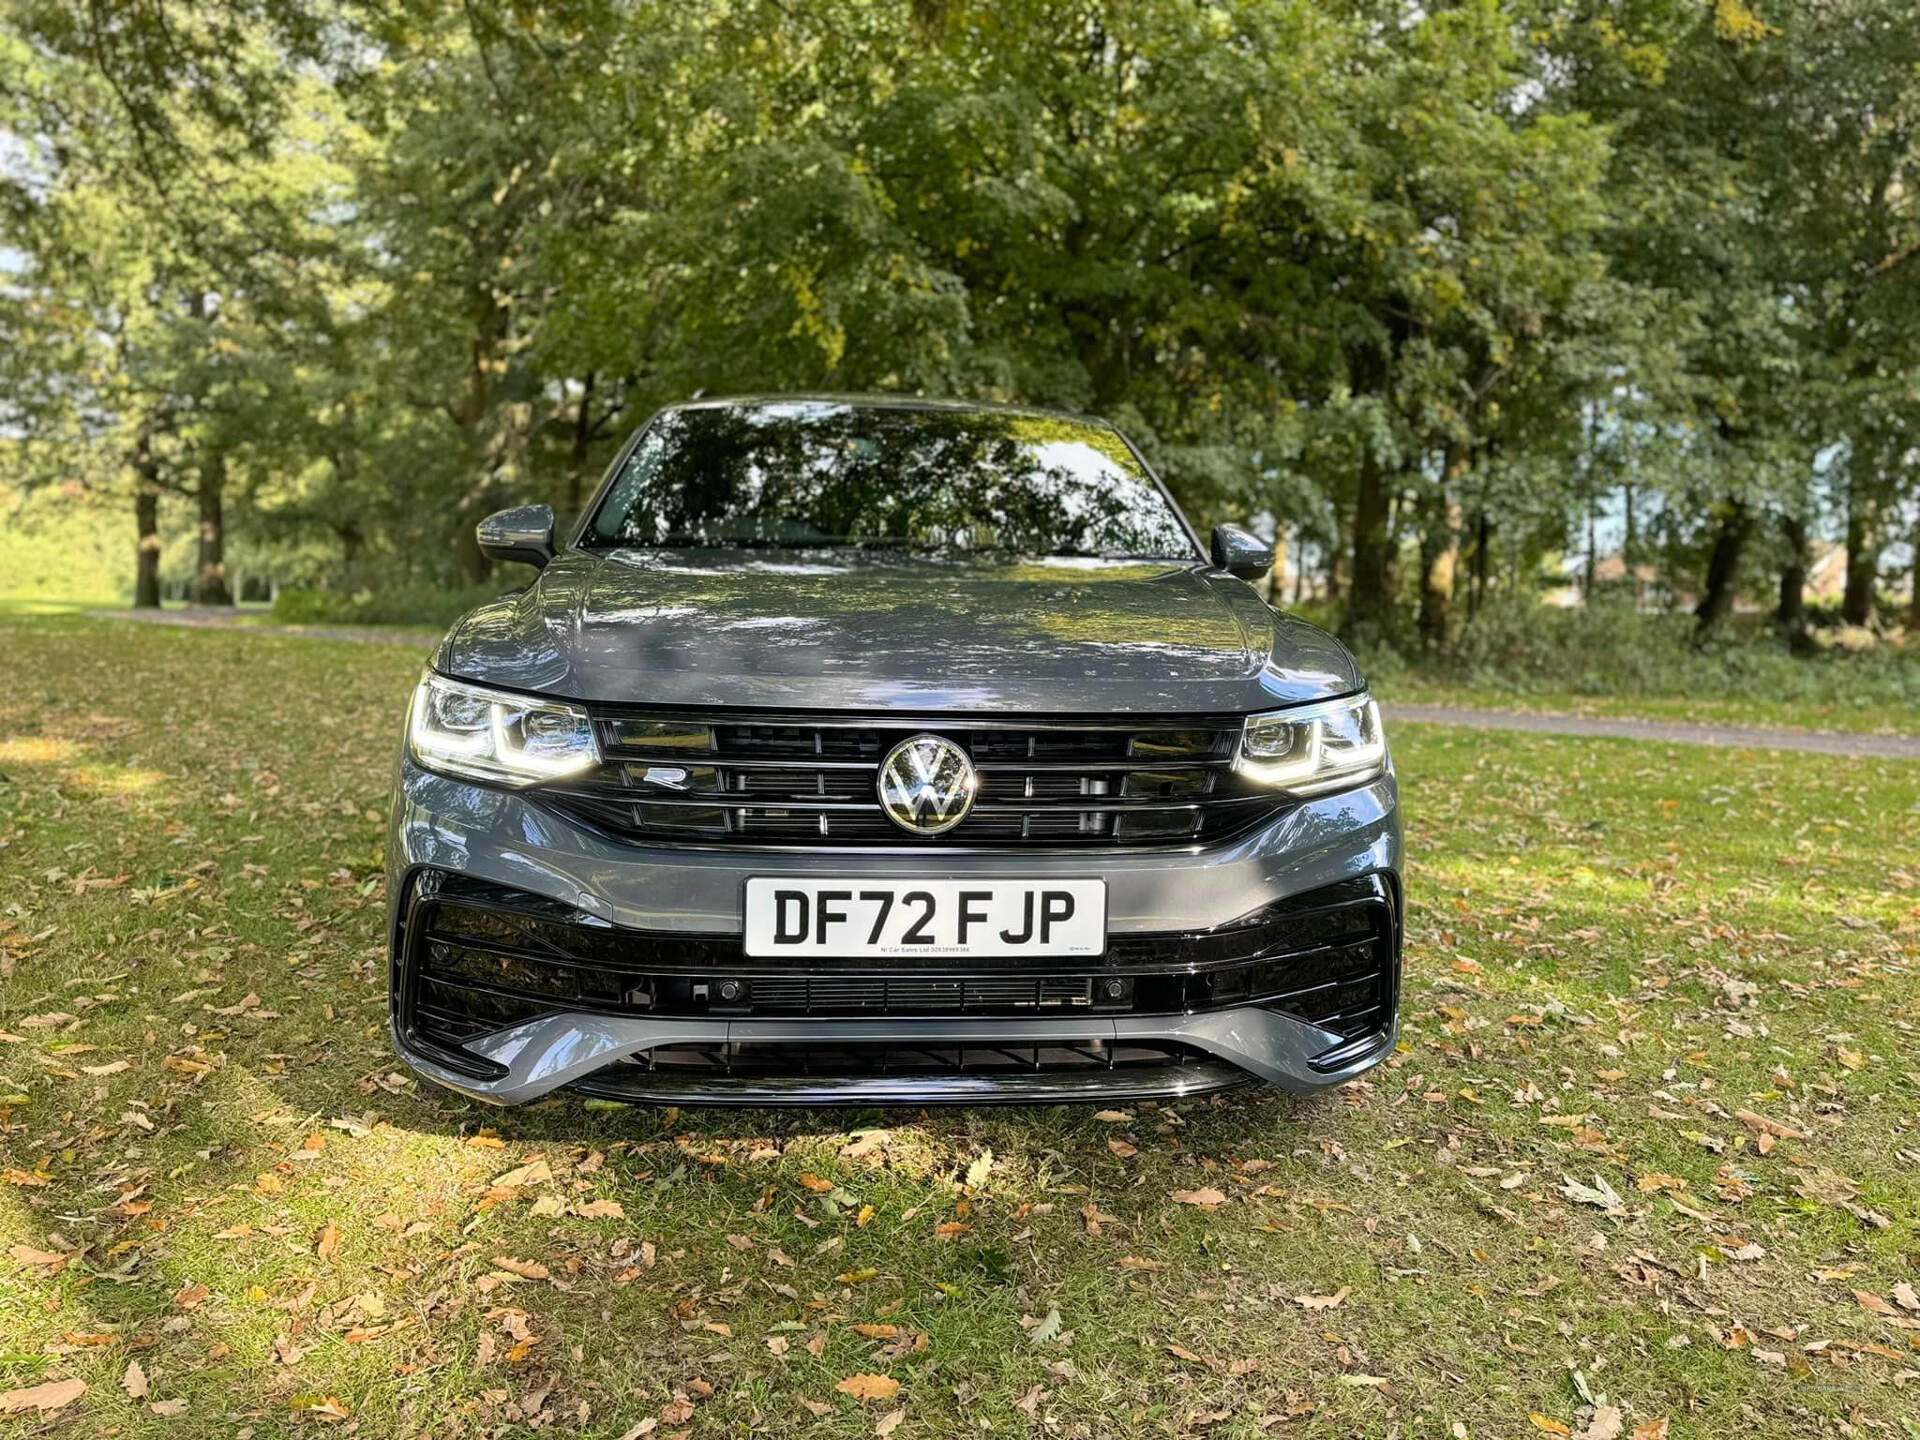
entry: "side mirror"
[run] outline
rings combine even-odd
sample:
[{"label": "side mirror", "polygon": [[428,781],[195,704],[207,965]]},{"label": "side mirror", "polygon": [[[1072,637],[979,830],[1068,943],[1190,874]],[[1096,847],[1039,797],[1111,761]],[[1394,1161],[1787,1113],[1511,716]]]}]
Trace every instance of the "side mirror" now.
[{"label": "side mirror", "polygon": [[1214,566],[1246,581],[1255,581],[1267,574],[1274,564],[1275,552],[1273,546],[1242,527],[1234,525],[1219,525],[1213,530],[1211,540],[1211,559]]},{"label": "side mirror", "polygon": [[543,569],[554,557],[554,513],[550,506],[538,504],[516,507],[496,512],[479,522],[476,531],[481,550],[493,560],[521,562]]}]

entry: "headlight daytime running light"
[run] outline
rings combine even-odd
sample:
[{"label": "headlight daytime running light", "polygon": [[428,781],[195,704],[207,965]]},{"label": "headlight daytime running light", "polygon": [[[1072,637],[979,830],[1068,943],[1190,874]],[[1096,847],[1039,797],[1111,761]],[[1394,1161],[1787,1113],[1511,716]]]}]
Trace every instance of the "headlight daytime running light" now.
[{"label": "headlight daytime running light", "polygon": [[1368,693],[1344,699],[1246,717],[1236,769],[1249,779],[1296,795],[1309,796],[1357,786],[1380,776],[1386,769],[1388,752],[1378,706]]},{"label": "headlight daytime running light", "polygon": [[526,786],[585,770],[601,762],[591,720],[582,708],[560,701],[533,698],[455,681],[429,672],[422,677],[413,697],[408,729],[408,748],[412,759],[424,768],[444,774],[514,786]]}]

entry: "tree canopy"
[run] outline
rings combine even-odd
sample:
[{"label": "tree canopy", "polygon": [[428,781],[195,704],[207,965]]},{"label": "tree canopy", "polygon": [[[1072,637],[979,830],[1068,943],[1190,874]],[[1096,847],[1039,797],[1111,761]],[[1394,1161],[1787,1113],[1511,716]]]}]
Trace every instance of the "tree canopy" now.
[{"label": "tree canopy", "polygon": [[[0,315],[6,326],[0,481],[134,510],[142,604],[171,577],[209,604],[231,599],[233,559],[274,582],[343,587],[486,581],[472,522],[499,505],[540,499],[577,512],[617,445],[657,404],[699,391],[886,390],[1021,400],[1104,414],[1130,432],[1199,521],[1263,517],[1353,633],[1442,645],[1491,590],[1532,591],[1559,560],[1615,548],[1716,624],[1742,588],[1778,573],[1783,624],[1800,625],[1798,581],[1819,536],[1848,546],[1847,619],[1873,621],[1920,520],[1920,173],[1920,30],[1903,0],[1472,0],[1421,6],[1366,0],[862,0],[805,7],[765,0],[330,0],[145,0],[115,8],[0,0]],[[190,529],[191,554],[169,559],[168,527]]]}]

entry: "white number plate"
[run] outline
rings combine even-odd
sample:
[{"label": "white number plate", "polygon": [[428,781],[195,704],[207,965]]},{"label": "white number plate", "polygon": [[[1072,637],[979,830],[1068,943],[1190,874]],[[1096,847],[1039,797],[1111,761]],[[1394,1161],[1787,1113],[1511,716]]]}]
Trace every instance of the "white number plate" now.
[{"label": "white number plate", "polygon": [[812,880],[757,877],[747,880],[745,899],[745,951],[750,957],[871,957],[933,955],[973,957],[1044,956],[1096,956],[1105,950],[1105,883],[1101,880]]}]

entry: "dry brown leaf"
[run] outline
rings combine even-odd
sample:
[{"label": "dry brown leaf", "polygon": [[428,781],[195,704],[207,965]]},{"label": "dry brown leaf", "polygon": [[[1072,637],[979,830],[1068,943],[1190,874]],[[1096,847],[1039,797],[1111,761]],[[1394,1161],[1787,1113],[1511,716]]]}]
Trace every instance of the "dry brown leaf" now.
[{"label": "dry brown leaf", "polygon": [[1227,1197],[1219,1190],[1209,1187],[1193,1190],[1177,1190],[1170,1193],[1169,1198],[1175,1202],[1202,1208],[1211,1208],[1224,1203]]},{"label": "dry brown leaf", "polygon": [[50,1184],[47,1176],[15,1168],[9,1168],[4,1171],[4,1177],[7,1182],[18,1186],[29,1187],[41,1187]]},{"label": "dry brown leaf", "polygon": [[1653,1420],[1642,1422],[1636,1426],[1632,1432],[1632,1440],[1667,1440],[1669,1421],[1667,1417],[1660,1417]]},{"label": "dry brown leaf", "polygon": [[808,1190],[815,1193],[824,1193],[829,1192],[835,1188],[835,1183],[811,1173],[802,1173],[798,1178],[801,1185]]},{"label": "dry brown leaf", "polygon": [[329,1222],[321,1228],[316,1241],[316,1256],[323,1261],[331,1260],[338,1250],[341,1242],[341,1233],[337,1225]]},{"label": "dry brown leaf", "polygon": [[871,1399],[885,1400],[895,1398],[900,1388],[898,1381],[888,1376],[871,1373],[859,1373],[837,1382],[835,1390],[863,1401]]},{"label": "dry brown leaf", "polygon": [[1810,1138],[1809,1133],[1752,1111],[1743,1109],[1735,1112],[1736,1118],[1757,1134],[1773,1136],[1777,1138],[1801,1140]]},{"label": "dry brown leaf", "polygon": [[1553,1418],[1534,1412],[1529,1415],[1530,1420],[1536,1428],[1547,1433],[1562,1436],[1570,1436],[1572,1432],[1569,1426]]},{"label": "dry brown leaf", "polygon": [[1128,1255],[1120,1257],[1116,1263],[1122,1270],[1155,1272],[1170,1269],[1168,1263],[1135,1256]]},{"label": "dry brown leaf", "polygon": [[152,1414],[164,1418],[176,1417],[186,1412],[189,1406],[188,1400],[183,1397],[176,1397],[151,1403],[148,1408]]},{"label": "dry brown leaf", "polygon": [[545,1280],[550,1278],[550,1271],[546,1266],[537,1262],[525,1261],[503,1256],[495,1256],[490,1263],[495,1267],[508,1273],[531,1280]]},{"label": "dry brown leaf", "polygon": [[548,1163],[541,1157],[503,1173],[490,1184],[492,1189],[515,1190],[552,1181],[552,1172]]},{"label": "dry brown leaf", "polygon": [[123,1375],[121,1382],[122,1387],[130,1397],[137,1400],[146,1397],[149,1392],[149,1383],[143,1368],[137,1359],[130,1361]]},{"label": "dry brown leaf", "polygon": [[1107,1144],[1111,1152],[1121,1159],[1132,1158],[1138,1154],[1138,1148],[1123,1139],[1115,1137],[1108,1139]]},{"label": "dry brown leaf", "polygon": [[881,1417],[876,1423],[874,1432],[877,1437],[885,1437],[891,1434],[905,1418],[906,1410],[901,1408],[889,1412]]},{"label": "dry brown leaf", "polygon": [[900,1332],[899,1327],[892,1324],[862,1323],[851,1326],[855,1332],[868,1338],[885,1339],[897,1338]]},{"label": "dry brown leaf", "polygon": [[1293,1297],[1296,1304],[1307,1310],[1328,1310],[1339,1307],[1349,1296],[1352,1287],[1344,1285],[1331,1295],[1305,1295]]},{"label": "dry brown leaf", "polygon": [[66,1379],[24,1388],[0,1392],[0,1415],[23,1413],[29,1410],[35,1410],[45,1413],[60,1409],[79,1398],[87,1388],[85,1382],[77,1379]]},{"label": "dry brown leaf", "polygon": [[1852,1293],[1860,1306],[1874,1314],[1886,1316],[1897,1316],[1898,1312],[1895,1307],[1875,1293],[1855,1288]]}]

